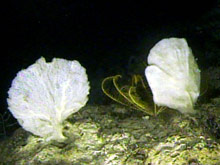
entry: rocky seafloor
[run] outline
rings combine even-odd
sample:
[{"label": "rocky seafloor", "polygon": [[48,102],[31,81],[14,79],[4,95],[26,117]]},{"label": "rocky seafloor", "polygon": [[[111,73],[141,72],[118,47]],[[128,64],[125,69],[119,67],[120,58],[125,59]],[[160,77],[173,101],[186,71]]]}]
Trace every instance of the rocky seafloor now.
[{"label": "rocky seafloor", "polygon": [[68,140],[63,143],[55,143],[57,142],[47,143],[42,139],[27,132],[20,128],[10,137],[0,143],[0,164],[20,164],[60,164],[64,165],[66,164],[79,165],[83,164],[106,165],[118,165],[123,164],[134,165],[138,164],[155,165],[160,164],[164,165],[171,164],[179,165],[190,164],[213,165],[220,164],[220,145],[219,141],[220,131],[220,123],[218,117],[220,113],[220,99],[216,98],[210,104],[203,104],[197,107],[198,114],[193,117],[183,115],[176,111],[168,109],[156,117],[148,116],[144,113],[120,106],[115,104],[102,106],[88,105],[78,112],[67,119],[64,123],[64,134]]}]

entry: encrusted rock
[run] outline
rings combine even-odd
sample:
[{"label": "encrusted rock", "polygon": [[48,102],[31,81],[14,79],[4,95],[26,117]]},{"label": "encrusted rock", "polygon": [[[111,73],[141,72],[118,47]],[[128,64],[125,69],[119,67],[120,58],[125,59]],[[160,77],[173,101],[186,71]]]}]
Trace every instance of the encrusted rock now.
[{"label": "encrusted rock", "polygon": [[163,164],[190,164],[194,163],[214,165],[220,163],[220,144],[202,129],[203,125],[197,125],[190,119],[177,112],[168,109],[162,113],[156,118],[154,117],[144,118],[145,114],[127,109],[122,115],[117,115],[120,111],[111,109],[115,108],[120,109],[117,105],[112,106],[86,106],[78,113],[71,116],[64,124],[64,129],[63,134],[67,137],[68,141],[64,144],[55,145],[55,143],[42,141],[43,139],[21,130],[10,138],[0,143],[0,164],[86,164],[97,165],[101,164],[110,165],[126,164],[130,165],[137,164]]}]

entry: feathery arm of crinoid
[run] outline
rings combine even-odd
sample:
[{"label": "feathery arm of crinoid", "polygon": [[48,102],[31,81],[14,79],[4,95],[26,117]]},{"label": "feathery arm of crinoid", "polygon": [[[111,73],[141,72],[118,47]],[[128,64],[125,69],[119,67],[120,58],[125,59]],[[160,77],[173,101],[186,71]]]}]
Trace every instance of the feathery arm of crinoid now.
[{"label": "feathery arm of crinoid", "polygon": [[164,107],[156,108],[153,105],[153,101],[152,96],[149,91],[150,91],[145,84],[141,76],[139,75],[133,75],[131,80],[131,84],[129,85],[119,85],[119,78],[123,78],[122,77],[121,75],[115,75],[117,76],[113,76],[105,78],[102,83],[102,89],[105,94],[113,100],[121,104],[129,107],[130,108],[144,112],[152,116],[156,116],[165,109]]},{"label": "feathery arm of crinoid", "polygon": [[105,78],[102,82],[102,90],[105,94],[106,95],[113,100],[121,104],[129,107],[133,109],[137,109],[139,108],[133,105],[132,106],[132,101],[130,100],[128,95],[126,94],[129,89],[129,87],[125,85],[121,87],[118,86],[117,83],[118,78],[122,77],[119,75],[115,75],[117,76],[113,76]]}]

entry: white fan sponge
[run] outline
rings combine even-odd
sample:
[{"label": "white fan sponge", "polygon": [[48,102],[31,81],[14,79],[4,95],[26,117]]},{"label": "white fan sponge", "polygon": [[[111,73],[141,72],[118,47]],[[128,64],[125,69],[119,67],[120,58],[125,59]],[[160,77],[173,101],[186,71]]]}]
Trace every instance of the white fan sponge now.
[{"label": "white fan sponge", "polygon": [[30,66],[26,69],[20,71],[15,78],[12,83],[12,85],[8,92],[9,98],[7,99],[8,105],[9,110],[18,121],[21,126],[26,130],[38,136],[45,137],[47,141],[52,140],[61,141],[65,139],[64,135],[62,133],[62,123],[67,117],[76,112],[85,105],[88,100],[89,88],[89,83],[87,77],[86,70],[82,67],[78,61],[69,61],[64,59],[54,58],[51,63],[46,63],[45,59],[42,57],[36,61],[36,63]]},{"label": "white fan sponge", "polygon": [[153,94],[153,99],[155,103],[159,106],[166,106],[170,108],[178,110],[183,113],[194,113],[196,112],[193,107],[200,93],[200,71],[191,50],[188,45],[185,39],[173,38],[164,39],[157,43],[150,51],[148,58],[148,62],[149,66],[145,70],[145,74]]}]

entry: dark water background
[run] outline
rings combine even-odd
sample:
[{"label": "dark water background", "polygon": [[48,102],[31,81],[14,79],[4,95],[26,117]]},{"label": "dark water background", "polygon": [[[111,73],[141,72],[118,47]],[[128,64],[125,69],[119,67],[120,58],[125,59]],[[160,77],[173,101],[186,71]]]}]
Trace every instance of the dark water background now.
[{"label": "dark water background", "polygon": [[131,59],[141,56],[146,58],[149,51],[155,43],[164,38],[171,37],[182,37],[186,38],[196,57],[200,66],[205,68],[212,66],[219,65],[220,47],[219,49],[220,29],[220,2],[215,0],[203,1],[189,1],[185,0],[172,2],[170,1],[139,1],[121,2],[105,1],[99,2],[95,1],[73,0],[21,0],[17,1],[8,1],[6,5],[2,5],[2,17],[1,26],[2,38],[2,45],[0,83],[0,109],[1,113],[7,111],[7,92],[16,73],[32,64],[43,55],[49,62],[54,57],[64,58],[70,60],[77,60],[86,68],[92,88],[90,98],[90,103],[101,103],[101,97],[97,99],[101,94],[97,87],[100,80],[107,76],[128,72]]}]

